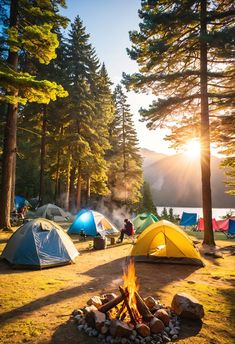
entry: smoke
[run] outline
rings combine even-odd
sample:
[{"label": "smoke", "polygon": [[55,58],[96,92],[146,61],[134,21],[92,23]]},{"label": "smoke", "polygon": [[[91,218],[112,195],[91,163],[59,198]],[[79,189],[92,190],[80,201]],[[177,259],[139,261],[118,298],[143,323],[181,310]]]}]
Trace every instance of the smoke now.
[{"label": "smoke", "polygon": [[130,213],[127,209],[126,206],[119,207],[115,204],[111,202],[106,205],[104,200],[102,199],[97,205],[96,210],[106,216],[116,227],[120,229],[123,228],[124,224],[124,219],[126,218],[130,218],[132,217]]}]

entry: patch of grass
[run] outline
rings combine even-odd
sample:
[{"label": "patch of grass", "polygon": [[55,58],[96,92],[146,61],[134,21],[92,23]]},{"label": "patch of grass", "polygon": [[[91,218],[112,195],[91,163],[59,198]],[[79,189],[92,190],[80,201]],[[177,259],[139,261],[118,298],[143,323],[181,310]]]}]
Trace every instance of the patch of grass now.
[{"label": "patch of grass", "polygon": [[13,325],[12,323],[7,323],[1,327],[1,335],[0,344],[5,344],[20,343],[31,342],[41,335],[45,330],[46,326],[46,324],[41,322],[39,323],[36,319],[29,318],[25,319],[16,320]]}]

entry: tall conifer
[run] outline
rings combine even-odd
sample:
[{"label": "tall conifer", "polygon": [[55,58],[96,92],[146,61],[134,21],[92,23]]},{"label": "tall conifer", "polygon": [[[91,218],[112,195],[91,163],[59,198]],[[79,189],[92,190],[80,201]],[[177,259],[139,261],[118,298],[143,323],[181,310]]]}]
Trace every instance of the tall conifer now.
[{"label": "tall conifer", "polygon": [[10,6],[9,27],[7,32],[8,38],[6,43],[8,47],[8,56],[6,60],[3,54],[0,63],[1,86],[0,93],[0,99],[8,104],[4,140],[2,166],[1,196],[0,199],[0,228],[10,228],[10,217],[11,201],[13,198],[12,191],[14,188],[16,141],[17,117],[18,103],[34,102],[47,103],[51,100],[55,100],[57,96],[62,97],[68,95],[61,86],[46,80],[38,80],[33,76],[19,71],[19,54],[30,54],[36,58],[41,63],[49,64],[50,60],[56,57],[55,50],[58,45],[57,36],[52,31],[53,28],[65,23],[65,19],[57,14],[58,10],[58,4],[65,5],[63,0],[56,0],[52,2],[48,0],[39,1],[33,7],[31,1],[16,0],[12,0],[6,3]]},{"label": "tall conifer", "polygon": [[133,208],[137,205],[140,199],[140,189],[143,181],[142,181],[141,158],[138,147],[138,141],[136,131],[134,126],[133,117],[130,111],[130,107],[127,102],[127,98],[123,91],[121,86],[117,85],[114,92],[115,109],[116,108],[114,120],[111,126],[111,144],[112,148],[110,160],[111,163],[109,177],[109,183],[113,200],[121,203]]},{"label": "tall conifer", "polygon": [[163,126],[171,121],[179,121],[184,115],[191,119],[191,114],[196,112],[199,106],[201,107],[200,120],[202,191],[203,214],[205,223],[204,243],[214,246],[214,240],[212,226],[212,212],[210,178],[210,130],[209,115],[210,111],[218,111],[222,103],[229,105],[234,97],[234,91],[225,85],[233,78],[232,56],[221,52],[232,47],[234,34],[234,27],[233,16],[235,12],[232,1],[206,1],[202,0],[184,1],[165,0],[161,1],[153,0],[143,0],[141,3],[142,7],[138,14],[142,20],[139,32],[135,31],[130,33],[130,38],[133,44],[132,49],[128,50],[130,57],[138,62],[141,71],[131,76],[125,75],[126,85],[137,90],[144,90],[151,89],[153,94],[158,97],[147,110],[142,109],[140,112],[148,127]]}]

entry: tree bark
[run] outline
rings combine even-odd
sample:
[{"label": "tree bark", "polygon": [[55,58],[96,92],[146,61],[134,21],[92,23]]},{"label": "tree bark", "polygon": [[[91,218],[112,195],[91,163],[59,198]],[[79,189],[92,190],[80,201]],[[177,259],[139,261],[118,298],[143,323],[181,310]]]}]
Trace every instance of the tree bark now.
[{"label": "tree bark", "polygon": [[[12,179],[11,196],[11,211],[15,206],[15,191],[16,175],[16,150],[14,155],[13,155],[12,172]],[[17,131],[17,128],[16,129]],[[16,144],[17,146],[17,143]],[[17,151],[17,148],[16,149]]]},{"label": "tree bark", "polygon": [[[18,103],[13,104],[8,104],[8,108],[6,118],[6,124],[4,132],[3,154],[2,159],[2,173],[1,182],[0,205],[0,228],[11,228],[10,221],[11,202],[12,196],[12,177],[13,173],[14,157],[16,153],[16,141],[17,121]],[[18,12],[18,0],[12,0],[10,6],[10,20],[9,27],[15,27],[17,30]],[[18,64],[18,54],[9,50],[9,54],[8,56],[7,63],[12,69],[17,70]],[[9,94],[16,97],[18,94],[18,88]]]},{"label": "tree bark", "polygon": [[207,45],[206,41],[207,29],[207,1],[201,0],[200,13],[200,78],[201,100],[201,167],[202,189],[203,216],[204,220],[204,237],[203,244],[215,246],[214,237],[212,223],[212,210],[211,189],[210,178],[211,174],[210,169],[210,131],[209,116],[208,93],[207,88],[208,84],[207,73]]},{"label": "tree bark", "polygon": [[75,209],[75,187],[74,189],[75,179],[76,170],[74,167],[70,170],[70,174],[69,197],[69,208],[71,212],[72,210],[72,213]]},{"label": "tree bark", "polygon": [[39,203],[41,206],[44,202],[45,196],[45,177],[44,179],[45,174],[45,170],[46,150],[46,139],[47,119],[47,105],[43,105],[43,109],[42,126],[41,146],[40,155],[40,179],[39,188],[40,186],[39,193]]},{"label": "tree bark", "polygon": [[[56,203],[58,199],[59,189],[60,170],[61,153],[61,151],[60,144],[59,144],[57,152],[57,156],[56,171],[55,187],[54,198],[54,202]],[[60,142],[61,142],[63,134],[63,124],[60,129]]]},{"label": "tree bark", "polygon": [[69,151],[68,163],[67,170],[67,180],[66,185],[65,198],[65,202],[64,207],[66,211],[69,211],[69,207],[70,191],[70,179],[71,163],[71,155]]},{"label": "tree bark", "polygon": [[78,212],[81,207],[81,161],[79,161],[78,164],[78,171],[77,184],[76,201],[77,210]]},{"label": "tree bark", "polygon": [[89,205],[90,200],[91,188],[91,180],[90,176],[87,176],[87,181],[86,196],[86,205]]}]

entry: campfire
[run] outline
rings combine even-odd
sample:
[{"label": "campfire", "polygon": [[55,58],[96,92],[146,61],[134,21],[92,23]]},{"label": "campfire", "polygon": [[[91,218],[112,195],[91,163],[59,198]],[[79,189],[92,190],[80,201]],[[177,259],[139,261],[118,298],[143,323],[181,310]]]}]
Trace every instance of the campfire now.
[{"label": "campfire", "polygon": [[167,308],[152,296],[143,299],[138,292],[139,288],[135,271],[135,266],[132,260],[124,271],[123,280],[123,286],[119,286],[119,295],[112,293],[92,297],[87,303],[88,305],[84,309],[74,310],[73,315],[77,322],[79,331],[83,331],[90,336],[97,337],[97,340],[106,343],[147,343],[156,344],[164,343],[177,339],[180,328],[180,323],[175,313],[169,308]]}]

